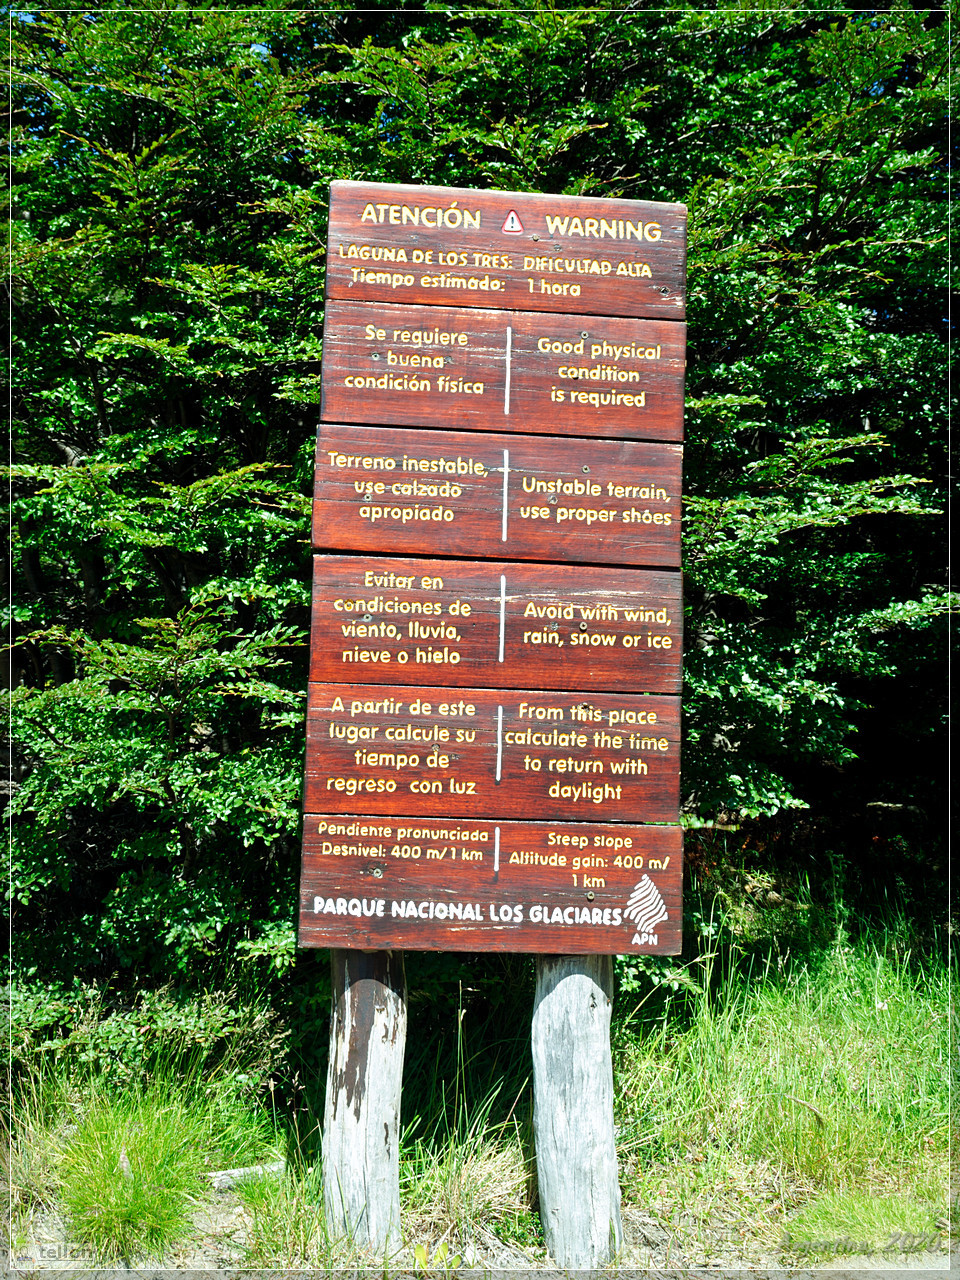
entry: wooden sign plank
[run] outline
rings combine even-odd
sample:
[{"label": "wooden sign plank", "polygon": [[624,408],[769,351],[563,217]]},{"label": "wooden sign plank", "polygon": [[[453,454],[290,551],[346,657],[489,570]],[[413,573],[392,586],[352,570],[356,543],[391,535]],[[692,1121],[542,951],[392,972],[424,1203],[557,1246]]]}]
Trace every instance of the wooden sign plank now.
[{"label": "wooden sign plank", "polygon": [[309,812],[364,812],[372,814],[512,818],[528,818],[532,813],[544,820],[664,823],[679,821],[679,699],[667,696],[421,687],[327,684],[310,684],[308,694],[305,810]]},{"label": "wooden sign plank", "polygon": [[686,208],[679,204],[340,181],[331,185],[326,289],[328,298],[582,313],[676,319],[684,316]]},{"label": "wooden sign plank", "polygon": [[524,687],[680,693],[682,604],[680,575],[677,571],[539,566],[505,562],[315,556],[313,579],[310,678],[314,682],[363,681],[372,683],[510,688]]},{"label": "wooden sign plank", "polygon": [[676,954],[680,948],[682,872],[682,830],[677,826],[622,826],[411,818],[378,818],[307,813],[304,820],[303,861],[300,889],[300,945],[381,949],[623,954]]},{"label": "wooden sign plank", "polygon": [[586,440],[577,443],[534,437],[321,424],[316,457],[313,538],[314,547],[374,552],[435,553],[441,545],[445,554],[680,567],[680,528],[682,445]]},{"label": "wooden sign plank", "polygon": [[322,420],[419,426],[429,422],[459,429],[678,441],[682,438],[685,325],[676,322],[375,304],[330,301],[327,305],[322,370]]}]

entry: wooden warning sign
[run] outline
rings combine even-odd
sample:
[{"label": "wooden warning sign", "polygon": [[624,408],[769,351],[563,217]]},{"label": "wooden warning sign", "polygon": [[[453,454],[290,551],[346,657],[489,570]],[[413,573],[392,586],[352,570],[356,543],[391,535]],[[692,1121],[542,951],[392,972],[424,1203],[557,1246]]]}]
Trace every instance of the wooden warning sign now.
[{"label": "wooden warning sign", "polygon": [[532,951],[572,954],[585,953],[674,952],[680,942],[682,830],[677,826],[571,824],[455,819],[395,818],[308,813],[304,820],[304,859],[301,883],[301,941],[302,945],[400,949]]},{"label": "wooden warning sign", "polygon": [[679,700],[674,697],[428,687],[310,684],[308,694],[306,812],[366,812],[372,814],[479,817],[580,821],[675,823],[679,804]]},{"label": "wooden warning sign", "polygon": [[322,424],[317,447],[313,531],[315,549],[431,554],[441,545],[445,554],[540,560],[675,567],[680,565],[680,501],[682,449],[680,445],[591,440],[568,441],[549,438]]},{"label": "wooden warning sign", "polygon": [[547,577],[540,566],[499,562],[375,559],[353,556],[316,556],[314,562],[310,679],[321,683],[359,679],[376,683],[470,687],[527,687],[679,693],[681,641],[680,578],[675,572],[593,568],[587,576],[579,567],[555,566]]},{"label": "wooden warning sign", "polygon": [[331,302],[327,306],[322,377],[322,416],[325,421],[420,425],[447,421],[461,429],[676,441],[682,439],[685,326],[676,322],[427,307]]},{"label": "wooden warning sign", "polygon": [[405,1017],[402,972],[394,948],[538,952],[532,1047],[539,1188],[548,1250],[563,1269],[603,1268],[622,1244],[607,1021],[613,978],[609,956],[621,952],[675,954],[681,947],[679,449],[683,431],[685,210],[681,205],[362,183],[334,183],[331,191],[321,409],[313,531],[315,555],[300,913],[301,943],[334,948],[330,1073],[324,1135],[324,1200],[328,1224],[379,1254],[399,1246],[398,1123]]},{"label": "wooden warning sign", "polygon": [[677,319],[684,317],[686,209],[678,204],[336,181],[331,186],[327,268],[327,297],[363,302],[421,303],[426,305]]},{"label": "wooden warning sign", "polygon": [[331,189],[321,411],[313,516],[314,565],[300,939],[313,946],[668,954],[679,950],[682,865],[679,819],[681,443],[683,433],[685,210],[680,205],[338,182]]}]

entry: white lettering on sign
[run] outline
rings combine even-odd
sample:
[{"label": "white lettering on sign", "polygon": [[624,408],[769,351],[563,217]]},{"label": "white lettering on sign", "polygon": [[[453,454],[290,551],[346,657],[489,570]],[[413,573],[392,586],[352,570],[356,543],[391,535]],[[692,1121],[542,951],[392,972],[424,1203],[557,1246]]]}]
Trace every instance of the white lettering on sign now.
[{"label": "white lettering on sign", "polygon": [[[395,919],[506,924],[520,924],[527,920],[532,923],[550,926],[583,926],[619,928],[632,913],[619,907],[581,906],[577,905],[559,906],[538,902],[487,903],[486,913],[482,903],[431,899],[402,899],[329,897],[322,895],[313,895],[313,915],[324,915],[384,918],[389,903],[389,918]],[[631,945],[658,944],[657,935],[645,931],[632,937]],[[511,862],[529,860],[530,856],[512,854]],[[567,859],[549,859],[563,865]],[[667,918],[665,909],[659,919]],[[661,905],[663,900],[654,888]],[[536,858],[546,864],[548,859]]]}]

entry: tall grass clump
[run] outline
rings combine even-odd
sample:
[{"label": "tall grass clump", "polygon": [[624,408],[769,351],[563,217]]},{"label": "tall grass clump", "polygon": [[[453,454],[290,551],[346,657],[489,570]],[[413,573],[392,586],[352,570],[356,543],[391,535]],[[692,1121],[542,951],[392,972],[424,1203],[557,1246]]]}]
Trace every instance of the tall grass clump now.
[{"label": "tall grass clump", "polygon": [[291,1168],[283,1176],[258,1178],[239,1184],[238,1195],[245,1210],[246,1230],[243,1246],[246,1266],[258,1268],[323,1268],[346,1262],[350,1251],[344,1246],[339,1247],[328,1238],[323,1210],[322,1180],[319,1169],[309,1169],[303,1172]]},{"label": "tall grass clump", "polygon": [[200,1178],[204,1168],[204,1127],[201,1116],[168,1088],[155,1086],[140,1094],[102,1093],[95,1098],[69,1138],[61,1163],[62,1198],[75,1238],[91,1243],[102,1261],[117,1262],[146,1257],[162,1260],[171,1247],[189,1232],[192,1208],[202,1190]]},{"label": "tall grass clump", "polygon": [[414,1138],[409,1132],[404,1136],[401,1173],[407,1232],[411,1239],[432,1244],[451,1234],[460,1246],[466,1248],[474,1241],[478,1228],[494,1228],[503,1218],[514,1219],[530,1208],[531,1170],[517,1123],[494,1122],[490,1116],[498,1092],[493,1090],[471,1117],[463,1109],[451,1118],[442,1113],[426,1137]]},{"label": "tall grass clump", "polygon": [[17,1253],[26,1244],[33,1215],[55,1212],[60,1190],[58,1166],[64,1142],[70,1130],[76,1101],[76,1095],[63,1080],[28,1074],[17,1081],[9,1112],[5,1108],[1,1127],[0,1176],[6,1188],[11,1251]]},{"label": "tall grass clump", "polygon": [[[10,1187],[11,1242],[18,1250],[27,1245],[42,1215],[62,1216],[71,1241],[93,1248],[102,1263],[162,1260],[175,1244],[191,1236],[193,1213],[211,1191],[205,1172],[278,1160],[286,1147],[282,1118],[262,1103],[262,1080],[249,1063],[228,1053],[214,1060],[208,1047],[193,1048],[172,1037],[168,1052],[156,1046],[147,1060],[114,1062],[105,1070],[100,1056],[68,1051],[59,1043],[19,1065],[14,1075],[5,1124],[8,1138],[4,1170]],[[89,1039],[104,1039],[104,1030],[91,1026]]]},{"label": "tall grass clump", "polygon": [[421,1051],[410,1056],[404,1074],[416,1079],[417,1087],[405,1097],[406,1118],[401,1143],[401,1191],[405,1237],[430,1259],[445,1248],[444,1260],[463,1254],[469,1264],[484,1232],[516,1237],[519,1225],[530,1217],[535,1185],[528,1092],[530,1066],[528,1035],[515,1033],[528,1022],[531,967],[515,956],[500,1001],[480,1014],[461,997],[452,1036],[432,1060]]}]

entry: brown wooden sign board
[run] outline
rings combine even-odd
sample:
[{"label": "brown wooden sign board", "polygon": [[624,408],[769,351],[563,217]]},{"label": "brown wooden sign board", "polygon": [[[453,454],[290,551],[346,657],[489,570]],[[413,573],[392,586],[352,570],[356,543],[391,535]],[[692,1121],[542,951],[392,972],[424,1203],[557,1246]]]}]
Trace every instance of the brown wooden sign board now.
[{"label": "brown wooden sign board", "polygon": [[326,310],[322,382],[322,420],[418,426],[431,422],[460,429],[674,441],[682,440],[685,326],[678,322],[394,305],[329,301]]},{"label": "brown wooden sign board", "polygon": [[682,830],[676,826],[612,826],[589,823],[563,824],[411,817],[392,818],[309,813],[305,816],[300,901],[300,945],[392,949],[622,954],[635,953],[676,954],[680,949],[682,870]]},{"label": "brown wooden sign board", "polygon": [[677,571],[539,566],[509,562],[319,556],[314,558],[310,677],[313,682],[363,681],[390,684],[483,687],[637,691],[679,694],[681,647],[681,581]]},{"label": "brown wooden sign board", "polygon": [[526,819],[534,814],[543,820],[663,823],[676,822],[679,802],[679,698],[669,696],[423,687],[328,684],[310,684],[308,694],[305,812],[395,814]]},{"label": "brown wooden sign board", "polygon": [[[590,1013],[613,989],[610,962],[576,962],[577,954],[678,953],[681,945],[682,833],[678,825],[680,699],[679,457],[671,453],[683,432],[685,222],[683,206],[362,183],[335,183],[331,189],[321,413],[314,509],[314,546],[375,555],[315,555],[300,907],[300,944],[334,947],[331,1064],[324,1135],[324,1201],[330,1226],[379,1253],[400,1245],[396,1153],[406,1015],[402,973],[390,958],[394,949],[539,952],[532,1039],[538,1166],[548,1245],[561,1266],[604,1266],[622,1240],[607,1026]],[[597,1085],[576,1091],[581,1113],[569,1126],[570,1080]],[[570,1195],[568,1170],[580,1164],[582,1194]],[[351,1106],[344,1081],[362,1083]],[[650,441],[643,454],[619,441]]]},{"label": "brown wooden sign board", "polygon": [[321,415],[312,543],[329,554],[315,556],[300,937],[303,945],[417,949],[674,954],[680,945],[682,835],[679,828],[680,478],[685,356],[684,297],[686,210],[679,205],[337,182],[331,190]]},{"label": "brown wooden sign board", "polygon": [[318,436],[313,527],[313,546],[325,549],[430,554],[442,547],[444,554],[679,567],[682,445],[589,440],[571,441],[531,437],[324,424]]},{"label": "brown wooden sign board", "polygon": [[360,302],[378,301],[679,319],[684,317],[686,208],[677,204],[341,181],[331,184],[326,296]]}]

